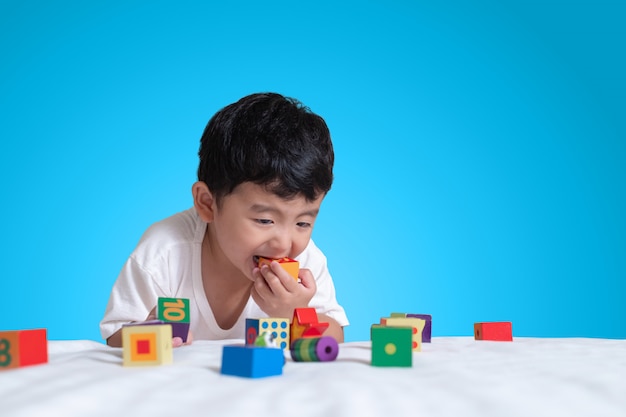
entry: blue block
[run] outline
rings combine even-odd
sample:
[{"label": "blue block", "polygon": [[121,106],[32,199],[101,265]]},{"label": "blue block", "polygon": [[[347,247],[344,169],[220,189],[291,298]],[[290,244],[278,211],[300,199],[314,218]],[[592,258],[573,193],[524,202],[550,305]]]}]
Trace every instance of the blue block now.
[{"label": "blue block", "polygon": [[257,378],[278,375],[282,375],[282,370],[284,363],[284,354],[282,349],[274,348],[250,346],[238,345],[227,345],[223,347],[221,374],[253,378]]}]

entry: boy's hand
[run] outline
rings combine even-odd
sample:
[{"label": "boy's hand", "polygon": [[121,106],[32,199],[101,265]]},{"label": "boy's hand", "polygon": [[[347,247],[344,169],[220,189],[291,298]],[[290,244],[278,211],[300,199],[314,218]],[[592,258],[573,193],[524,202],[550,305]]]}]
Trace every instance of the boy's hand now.
[{"label": "boy's hand", "polygon": [[251,291],[252,297],[262,310],[271,317],[278,317],[291,318],[294,308],[307,307],[316,292],[316,282],[310,270],[306,269],[300,269],[299,273],[300,283],[296,282],[291,275],[281,267],[278,262],[273,261],[268,265],[263,265],[259,268],[253,269],[254,284]]},{"label": "boy's hand", "polygon": [[[185,345],[189,345],[192,343],[193,339],[191,330],[190,330],[187,337],[187,341],[183,343],[183,339],[180,337],[173,337],[172,340],[172,346],[175,347],[179,347]],[[147,315],[146,321],[155,320],[157,319],[157,315],[156,310],[157,310],[157,306],[155,306],[151,311],[148,316]]]}]

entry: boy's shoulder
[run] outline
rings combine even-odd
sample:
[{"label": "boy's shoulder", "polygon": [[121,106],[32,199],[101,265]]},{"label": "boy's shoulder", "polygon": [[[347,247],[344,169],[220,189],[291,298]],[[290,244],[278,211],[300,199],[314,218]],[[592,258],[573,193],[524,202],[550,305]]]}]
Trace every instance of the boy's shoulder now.
[{"label": "boy's shoulder", "polygon": [[174,247],[191,244],[196,241],[198,237],[202,238],[203,234],[199,229],[203,226],[205,226],[197,214],[194,208],[177,213],[153,224],[145,231],[138,244],[137,249],[146,250],[151,252],[158,251],[169,250]]}]

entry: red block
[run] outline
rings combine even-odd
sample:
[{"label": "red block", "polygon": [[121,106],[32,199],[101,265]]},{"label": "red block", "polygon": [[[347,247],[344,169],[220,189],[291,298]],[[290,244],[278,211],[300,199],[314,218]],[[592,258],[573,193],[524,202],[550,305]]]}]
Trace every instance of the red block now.
[{"label": "red block", "polygon": [[512,341],[512,322],[483,322],[483,323],[474,323],[474,332],[475,340],[504,341]]},{"label": "red block", "polygon": [[46,329],[37,329],[33,330],[24,330],[0,332],[0,370],[20,367],[48,362],[47,341]]}]

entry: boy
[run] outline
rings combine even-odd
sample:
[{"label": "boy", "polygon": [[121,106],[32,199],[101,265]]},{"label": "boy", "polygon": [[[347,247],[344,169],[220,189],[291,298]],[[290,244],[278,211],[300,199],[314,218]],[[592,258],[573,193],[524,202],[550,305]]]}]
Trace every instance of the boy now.
[{"label": "boy", "polygon": [[[199,154],[198,181],[192,187],[194,207],[155,224],[148,229],[127,261],[114,285],[100,329],[109,346],[121,347],[121,326],[126,323],[153,319],[158,297],[188,298],[190,302],[191,335],[196,339],[221,339],[244,338],[246,317],[292,317],[296,307],[315,307],[320,320],[331,324],[325,333],[343,342],[343,329],[348,323],[344,310],[337,302],[333,283],[324,256],[311,239],[312,230],[323,199],[332,186],[334,154],[329,132],[324,120],[296,100],[272,93],[249,95],[217,112],[209,122],[202,136]],[[295,281],[276,261],[258,268],[258,257],[278,259],[286,256],[300,261],[299,282]],[[173,346],[180,346],[183,340],[174,337]]]}]

